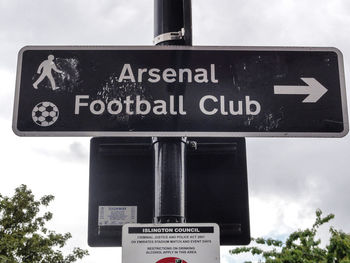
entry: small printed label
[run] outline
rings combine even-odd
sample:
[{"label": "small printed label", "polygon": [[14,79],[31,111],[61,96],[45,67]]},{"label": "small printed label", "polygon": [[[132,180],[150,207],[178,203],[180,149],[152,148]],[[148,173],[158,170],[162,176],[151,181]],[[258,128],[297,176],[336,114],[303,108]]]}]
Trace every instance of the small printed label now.
[{"label": "small printed label", "polygon": [[98,225],[101,226],[118,226],[123,225],[129,223],[137,223],[137,206],[99,206],[99,212]]},{"label": "small printed label", "polygon": [[199,224],[128,224],[123,226],[122,241],[122,263],[133,263],[137,262],[150,263],[193,263],[197,262],[206,263],[220,263],[220,252],[219,225],[210,223],[206,224],[201,223]]}]

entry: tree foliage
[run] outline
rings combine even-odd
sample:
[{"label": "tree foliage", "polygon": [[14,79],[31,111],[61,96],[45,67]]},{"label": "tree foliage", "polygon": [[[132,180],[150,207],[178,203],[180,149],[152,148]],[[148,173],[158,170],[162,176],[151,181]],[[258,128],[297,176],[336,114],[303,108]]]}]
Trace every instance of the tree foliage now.
[{"label": "tree foliage", "polygon": [[71,254],[64,256],[61,250],[71,237],[71,233],[59,234],[46,228],[45,224],[52,219],[52,212],[41,213],[39,208],[47,207],[54,198],[51,194],[44,196],[37,201],[32,193],[25,184],[21,186],[15,189],[15,193],[12,197],[2,196],[0,193],[0,263],[21,263],[67,263],[74,262],[88,255],[88,251],[78,248],[74,248]]},{"label": "tree foliage", "polygon": [[292,233],[290,235],[285,242],[278,240],[261,238],[253,239],[258,246],[244,247],[240,247],[230,251],[231,254],[238,254],[248,252],[254,255],[260,255],[263,259],[265,263],[350,263],[350,235],[346,234],[340,230],[337,230],[332,227],[329,228],[330,236],[329,244],[323,248],[320,246],[321,240],[316,237],[317,232],[321,226],[327,223],[334,218],[333,213],[323,217],[321,210],[316,210],[316,220],[312,227],[304,230],[299,230]]}]

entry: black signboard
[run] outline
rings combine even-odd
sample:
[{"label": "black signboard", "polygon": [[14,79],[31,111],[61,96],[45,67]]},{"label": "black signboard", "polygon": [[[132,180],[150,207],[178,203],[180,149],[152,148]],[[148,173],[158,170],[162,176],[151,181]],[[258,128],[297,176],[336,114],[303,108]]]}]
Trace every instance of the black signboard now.
[{"label": "black signboard", "polygon": [[348,124],[342,55],[336,48],[233,47],[53,47],[26,47],[21,50],[19,56],[16,95],[13,128],[16,134],[26,136],[204,136],[227,137],[238,136],[296,136],[319,137],[341,137],[348,133]]},{"label": "black signboard", "polygon": [[[91,139],[90,158],[89,203],[88,244],[93,247],[121,246],[122,225],[128,223],[153,223],[154,215],[154,188],[155,183],[152,157],[153,153],[151,139],[147,138],[123,138],[99,137]],[[247,245],[250,241],[250,234],[246,152],[245,138],[200,138],[189,138],[189,140],[197,142],[197,149],[188,149],[186,157],[186,219],[186,223],[217,223],[220,227],[220,245]]]}]

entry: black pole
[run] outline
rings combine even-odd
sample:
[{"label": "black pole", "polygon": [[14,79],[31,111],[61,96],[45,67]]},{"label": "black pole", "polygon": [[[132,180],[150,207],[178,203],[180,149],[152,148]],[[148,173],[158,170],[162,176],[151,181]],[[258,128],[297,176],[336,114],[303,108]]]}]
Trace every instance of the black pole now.
[{"label": "black pole", "polygon": [[154,223],[181,223],[186,221],[185,201],[186,197],[185,192],[185,165],[186,141],[179,138],[154,138],[153,151],[154,149],[154,161],[155,195],[154,218]]},{"label": "black pole", "polygon": [[[154,164],[155,197],[154,208],[154,223],[180,223],[186,221],[186,208],[185,204],[186,200],[185,187],[186,178],[185,175],[186,165],[185,161],[186,157],[186,138],[171,138],[155,137],[153,140]],[[192,45],[192,37],[191,0],[154,0],[154,35],[157,45]]]},{"label": "black pole", "polygon": [[192,13],[191,0],[154,0],[154,38],[165,33],[175,32],[179,32],[183,28],[185,33],[183,39],[178,40],[165,41],[156,45],[183,45],[192,46]]}]

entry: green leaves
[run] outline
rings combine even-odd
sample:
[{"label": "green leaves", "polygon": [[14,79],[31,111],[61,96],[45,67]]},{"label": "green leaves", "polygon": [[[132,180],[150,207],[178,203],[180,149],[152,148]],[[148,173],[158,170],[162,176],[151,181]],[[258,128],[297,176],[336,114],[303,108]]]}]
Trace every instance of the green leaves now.
[{"label": "green leaves", "polygon": [[327,257],[327,263],[339,262],[340,263],[350,263],[350,235],[345,233],[341,231],[335,230],[335,229],[331,227],[330,230],[331,236],[329,245],[327,247],[328,252]]},{"label": "green leaves", "polygon": [[17,263],[22,262],[29,263],[70,263],[82,258],[88,254],[88,252],[79,248],[75,248],[72,253],[66,256],[59,249],[64,247],[66,243],[71,237],[71,233],[58,234],[45,228],[45,224],[52,219],[53,214],[51,212],[39,213],[42,206],[47,207],[55,197],[51,195],[44,196],[37,201],[32,193],[25,184],[21,186],[15,189],[15,193],[13,197],[8,197],[0,195],[0,263]]},{"label": "green leaves", "polygon": [[333,219],[335,215],[331,214],[323,217],[321,210],[317,210],[315,222],[311,229],[298,230],[290,234],[284,243],[279,240],[261,238],[253,239],[258,246],[237,248],[230,251],[231,254],[238,254],[248,252],[254,255],[259,255],[263,258],[265,263],[350,263],[350,235],[344,233],[331,227],[329,229],[331,236],[329,244],[325,249],[320,247],[321,240],[316,238],[316,235],[319,228]]}]

